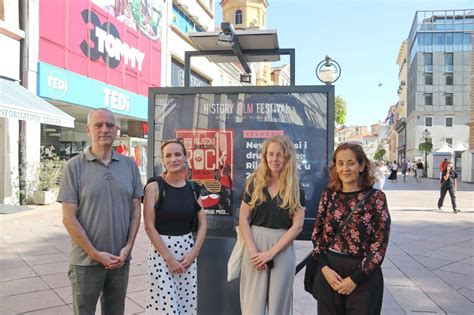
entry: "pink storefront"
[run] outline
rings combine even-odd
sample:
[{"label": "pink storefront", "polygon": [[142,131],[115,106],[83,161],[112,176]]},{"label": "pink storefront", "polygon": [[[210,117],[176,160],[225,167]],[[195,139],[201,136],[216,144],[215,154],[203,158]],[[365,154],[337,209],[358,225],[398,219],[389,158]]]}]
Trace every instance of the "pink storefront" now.
[{"label": "pink storefront", "polygon": [[53,104],[76,118],[76,126],[74,130],[49,126],[42,127],[42,144],[46,146],[53,145],[66,159],[76,152],[62,152],[65,147],[82,148],[87,140],[83,131],[87,113],[91,108],[107,107],[116,113],[121,126],[122,136],[127,137],[144,138],[146,129],[148,88],[161,86],[161,62],[162,50],[161,35],[163,8],[163,1],[93,0],[45,0],[40,2],[39,19],[39,38],[38,94]]}]

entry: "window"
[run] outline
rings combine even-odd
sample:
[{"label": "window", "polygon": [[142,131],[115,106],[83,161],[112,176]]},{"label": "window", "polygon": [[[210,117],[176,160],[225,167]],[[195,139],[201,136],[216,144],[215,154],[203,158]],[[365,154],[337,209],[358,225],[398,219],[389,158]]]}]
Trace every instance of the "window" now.
[{"label": "window", "polygon": [[431,117],[425,117],[425,127],[432,127],[433,125],[433,118]]},{"label": "window", "polygon": [[235,23],[236,25],[241,24],[242,24],[242,12],[241,10],[237,10],[235,13]]},{"label": "window", "polygon": [[450,145],[454,144],[453,143],[453,138],[446,138],[445,142]]},{"label": "window", "polygon": [[425,105],[433,105],[433,97],[432,93],[425,93],[424,95],[425,101]]},{"label": "window", "polygon": [[453,117],[445,117],[445,126],[448,127],[453,127]]},{"label": "window", "polygon": [[425,83],[425,85],[433,85],[433,74],[431,73],[424,73]]},{"label": "window", "polygon": [[453,73],[445,73],[445,81],[446,85],[453,85]]},{"label": "window", "polygon": [[445,96],[445,105],[453,105],[453,94],[451,93],[446,93]]},{"label": "window", "polygon": [[445,72],[453,72],[453,53],[445,53]]},{"label": "window", "polygon": [[432,72],[433,70],[433,57],[432,53],[425,53],[424,56],[425,73],[426,72]]}]

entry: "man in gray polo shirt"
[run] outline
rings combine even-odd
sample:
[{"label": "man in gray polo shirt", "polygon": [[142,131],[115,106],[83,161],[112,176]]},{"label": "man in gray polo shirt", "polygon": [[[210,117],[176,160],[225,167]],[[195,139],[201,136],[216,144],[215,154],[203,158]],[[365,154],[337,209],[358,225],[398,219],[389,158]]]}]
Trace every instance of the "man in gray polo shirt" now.
[{"label": "man in gray polo shirt", "polygon": [[128,281],[130,255],[140,223],[141,208],[140,199],[143,194],[139,171],[135,163],[131,158],[118,154],[111,149],[118,130],[114,113],[106,109],[94,109],[88,115],[86,129],[91,145],[86,151],[70,159],[65,166],[60,186],[58,201],[62,203],[63,222],[72,239],[72,247],[70,255],[70,265],[68,275],[73,289],[73,308],[75,314],[95,314],[96,305],[100,295],[102,314],[123,314]]}]

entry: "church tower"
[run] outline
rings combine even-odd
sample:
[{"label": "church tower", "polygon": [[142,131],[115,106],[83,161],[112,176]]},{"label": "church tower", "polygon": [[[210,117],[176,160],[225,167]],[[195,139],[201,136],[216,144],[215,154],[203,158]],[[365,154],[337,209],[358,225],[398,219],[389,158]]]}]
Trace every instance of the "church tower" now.
[{"label": "church tower", "polygon": [[[223,13],[223,22],[229,22],[233,25],[235,30],[256,29],[266,29],[266,11],[269,4],[267,0],[222,0],[220,3]],[[270,63],[261,62],[263,63],[252,63],[255,73],[251,74],[256,76],[256,85],[272,85],[271,76],[271,67]]]}]

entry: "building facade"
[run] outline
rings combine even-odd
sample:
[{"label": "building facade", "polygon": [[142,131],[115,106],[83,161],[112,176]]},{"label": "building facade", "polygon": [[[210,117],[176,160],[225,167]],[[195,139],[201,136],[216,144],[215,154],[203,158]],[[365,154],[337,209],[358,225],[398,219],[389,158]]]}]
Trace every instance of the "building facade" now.
[{"label": "building facade", "polygon": [[[222,8],[223,21],[232,23],[235,29],[266,29],[266,23],[267,9],[269,5],[268,0],[222,0],[220,4]],[[259,63],[252,64],[253,71],[255,71],[255,81],[257,86],[273,85],[271,64],[266,62]]]},{"label": "building facade", "polygon": [[[214,10],[215,4],[213,0],[201,1],[188,1],[180,0],[178,1],[167,1],[165,5],[166,7],[165,23],[168,27],[165,28],[163,36],[165,42],[163,52],[164,57],[163,62],[163,70],[164,78],[162,86],[168,86],[175,87],[184,86],[184,57],[185,51],[192,51],[196,50],[188,34],[192,32],[199,32],[214,31],[215,25],[215,14]],[[191,58],[191,65],[190,86],[232,86],[241,85],[240,80],[240,71],[234,64],[214,64],[204,57],[202,58]]]},{"label": "building facade", "polygon": [[46,126],[51,126],[55,128],[69,128],[74,126],[74,118],[53,106],[36,95],[37,86],[38,24],[38,1],[30,0],[19,1],[15,0],[0,1],[0,43],[2,58],[0,58],[0,198],[0,204],[15,204],[27,202],[28,183],[34,182],[34,174],[39,165],[41,148],[40,137],[40,130]]},{"label": "building facade", "polygon": [[407,88],[406,154],[408,159],[422,158],[422,154],[418,150],[418,145],[424,141],[422,134],[425,129],[430,133],[434,152],[445,143],[453,145],[458,142],[467,143],[469,131],[468,123],[471,106],[472,80],[472,37],[474,26],[474,10],[465,10],[417,11],[415,15],[408,39],[407,73]]},{"label": "building facade", "polygon": [[407,42],[406,40],[401,43],[399,52],[396,63],[399,67],[399,72],[398,76],[399,86],[397,93],[399,99],[397,103],[396,110],[398,114],[399,118],[396,123],[395,127],[397,134],[397,160],[401,161],[406,158],[406,142],[407,136],[406,132],[407,104]]}]

